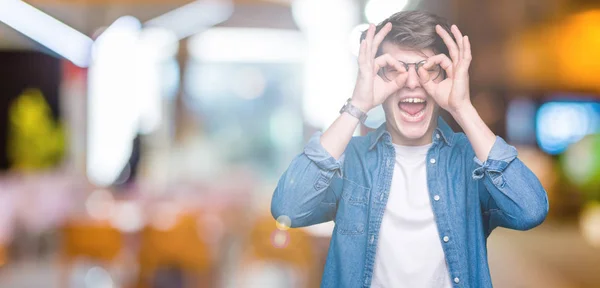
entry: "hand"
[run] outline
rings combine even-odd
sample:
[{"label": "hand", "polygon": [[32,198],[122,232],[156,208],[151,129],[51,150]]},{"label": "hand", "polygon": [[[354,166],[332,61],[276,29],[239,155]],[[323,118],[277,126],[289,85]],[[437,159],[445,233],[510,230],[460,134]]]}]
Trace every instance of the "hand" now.
[{"label": "hand", "polygon": [[[463,36],[458,28],[453,24],[451,30],[457,42],[452,39],[448,32],[437,24],[436,30],[448,48],[451,60],[445,54],[439,54],[429,58],[425,64],[418,71],[422,87],[427,91],[442,108],[453,114],[470,105],[469,79],[468,70],[472,59],[470,43],[467,35]],[[446,72],[447,78],[436,84],[425,71],[434,65],[440,65]]]},{"label": "hand", "polygon": [[393,67],[399,71],[403,69],[398,61],[388,54],[382,55],[374,59],[380,45],[385,37],[390,31],[392,27],[392,23],[388,23],[375,35],[375,27],[372,23],[368,28],[366,38],[361,41],[358,60],[359,67],[359,71],[355,87],[352,98],[352,104],[366,113],[378,105],[383,103],[388,96],[402,87],[407,77],[407,73],[403,73],[392,81],[387,82],[377,74],[382,67],[389,66]]}]

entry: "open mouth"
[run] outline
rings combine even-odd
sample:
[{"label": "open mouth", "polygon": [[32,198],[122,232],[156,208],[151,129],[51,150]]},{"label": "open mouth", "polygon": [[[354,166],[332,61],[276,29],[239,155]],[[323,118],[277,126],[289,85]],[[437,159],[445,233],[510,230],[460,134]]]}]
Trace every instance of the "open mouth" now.
[{"label": "open mouth", "polygon": [[399,109],[400,107],[401,114],[409,120],[419,120],[420,117],[424,115],[427,102],[426,100],[419,98],[411,97],[413,98],[403,98],[398,104]]}]

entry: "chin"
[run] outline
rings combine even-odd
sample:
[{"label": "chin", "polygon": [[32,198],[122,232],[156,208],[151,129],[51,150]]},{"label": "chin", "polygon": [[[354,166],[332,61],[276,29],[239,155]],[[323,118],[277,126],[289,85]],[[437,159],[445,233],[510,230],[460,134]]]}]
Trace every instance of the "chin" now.
[{"label": "chin", "polygon": [[433,99],[424,95],[405,95],[391,98],[385,103],[384,108],[386,115],[387,129],[391,134],[395,144],[406,145],[424,145],[431,142],[431,131],[436,127],[432,127],[436,124],[436,117],[439,108]]}]

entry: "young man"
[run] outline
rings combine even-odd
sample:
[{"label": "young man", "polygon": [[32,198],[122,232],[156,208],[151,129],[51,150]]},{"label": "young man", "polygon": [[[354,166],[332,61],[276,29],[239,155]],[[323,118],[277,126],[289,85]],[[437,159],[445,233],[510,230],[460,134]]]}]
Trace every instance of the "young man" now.
[{"label": "young man", "polygon": [[[272,199],[272,213],[275,218],[284,215],[290,217],[292,227],[300,227],[335,220],[335,225],[321,287],[492,287],[487,260],[486,240],[495,226],[526,231],[542,223],[548,211],[547,195],[537,178],[517,157],[517,151],[488,128],[470,102],[468,69],[471,61],[470,40],[455,26],[450,27],[443,18],[424,12],[412,11],[394,14],[376,27],[372,25],[363,34],[358,61],[359,73],[354,92],[338,118],[325,132],[314,135],[300,155],[296,157],[281,178]],[[383,105],[387,122],[366,136],[351,137],[367,111],[379,104]],[[439,115],[440,108],[449,112],[466,133],[454,133]]]}]

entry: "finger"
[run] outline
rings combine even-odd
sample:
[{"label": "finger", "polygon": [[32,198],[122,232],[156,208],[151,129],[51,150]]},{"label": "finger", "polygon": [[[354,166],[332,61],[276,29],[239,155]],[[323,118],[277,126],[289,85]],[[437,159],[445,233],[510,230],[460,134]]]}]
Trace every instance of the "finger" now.
[{"label": "finger", "polygon": [[371,52],[371,54],[374,58],[376,55],[380,45],[387,34],[391,31],[392,25],[389,21],[388,23],[386,23],[374,37],[373,46]]},{"label": "finger", "polygon": [[468,77],[468,70],[472,59],[470,42],[468,36],[463,36],[462,42],[463,42],[464,47],[462,55],[462,59],[458,66],[456,67],[455,72],[456,75],[465,75],[465,73]]},{"label": "finger", "polygon": [[454,37],[455,40],[456,38],[456,43],[458,44],[459,52],[460,57],[462,58],[463,55],[462,55],[464,47],[463,46],[463,36],[462,34],[456,25],[452,25],[451,28],[451,32],[453,33]]},{"label": "finger", "polygon": [[463,59],[467,61],[468,61],[468,65],[472,59],[471,45],[469,40],[468,36],[465,35],[463,38],[463,43],[464,47],[463,54]]},{"label": "finger", "polygon": [[377,103],[382,103],[391,95],[403,87],[406,81],[407,77],[407,73],[404,73],[392,81],[386,81],[380,78],[376,79],[375,87],[382,87],[382,93],[375,93],[376,96],[378,94]]},{"label": "finger", "polygon": [[436,31],[448,48],[451,59],[455,62],[458,62],[459,56],[458,47],[455,41],[454,40],[446,30],[439,25],[436,25]]},{"label": "finger", "polygon": [[406,81],[408,77],[407,73],[405,73],[400,75],[393,81],[388,82],[384,82],[383,86],[384,88],[384,95],[385,97],[382,102],[388,97],[392,94],[404,87]]},{"label": "finger", "polygon": [[364,65],[365,62],[367,58],[366,55],[366,41],[364,38],[362,41],[361,39],[359,51],[358,62],[360,66]]},{"label": "finger", "polygon": [[444,54],[438,54],[427,59],[427,62],[418,70],[425,69],[422,71],[427,72],[425,71],[431,68],[435,65],[440,65],[442,69],[446,71],[448,78],[453,78],[454,76],[454,71],[453,62]]},{"label": "finger", "polygon": [[390,94],[403,87],[404,87],[405,84],[408,77],[408,73],[400,73],[399,76],[394,79],[394,81],[389,82],[388,86],[395,89],[392,89],[390,93]]},{"label": "finger", "polygon": [[[367,29],[366,42],[366,54],[368,57],[372,57],[371,53],[370,52],[372,49],[372,45],[374,36],[375,28],[373,24],[370,24],[368,30]],[[370,58],[371,60],[373,59],[371,58]]]},{"label": "finger", "polygon": [[417,72],[419,76],[419,80],[421,84],[421,85],[426,91],[429,95],[433,95],[435,91],[435,88],[437,84],[433,81],[431,81],[429,74],[423,66],[419,67],[419,68]]},{"label": "finger", "polygon": [[375,59],[374,72],[378,72],[381,68],[388,66],[392,67],[398,71],[402,71],[404,68],[398,61],[398,60],[394,58],[389,54],[388,55],[387,53],[380,56]]}]

